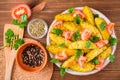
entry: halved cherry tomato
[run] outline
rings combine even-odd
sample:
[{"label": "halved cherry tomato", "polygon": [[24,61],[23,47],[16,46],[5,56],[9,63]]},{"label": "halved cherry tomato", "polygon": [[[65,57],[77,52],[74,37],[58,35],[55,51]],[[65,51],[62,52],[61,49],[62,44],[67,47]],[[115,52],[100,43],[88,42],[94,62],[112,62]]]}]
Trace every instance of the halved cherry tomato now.
[{"label": "halved cherry tomato", "polygon": [[74,9],[73,13],[73,17],[74,17],[78,14],[81,18],[85,18],[85,16],[83,12],[78,9]]},{"label": "halved cherry tomato", "polygon": [[112,34],[112,31],[113,33],[115,23],[109,23],[107,26],[107,31],[110,33],[108,34]]},{"label": "halved cherry tomato", "polygon": [[83,40],[87,40],[91,37],[92,33],[90,30],[86,29],[82,31],[81,36],[82,41]]},{"label": "halved cherry tomato", "polygon": [[103,59],[99,57],[98,59],[99,61],[99,65],[98,63],[95,67],[96,70],[100,70],[103,65],[104,61]]},{"label": "halved cherry tomato", "polygon": [[108,40],[100,40],[95,43],[99,48],[100,48],[107,44],[108,44]]},{"label": "halved cherry tomato", "polygon": [[71,39],[74,32],[72,31],[65,31],[63,32],[63,36],[64,36],[66,40],[70,40]]},{"label": "halved cherry tomato", "polygon": [[80,56],[78,60],[79,65],[81,66],[85,63],[86,59],[86,57],[84,56]]},{"label": "halved cherry tomato", "polygon": [[61,20],[59,20],[57,21],[52,25],[57,27],[59,28],[62,27],[63,21]]},{"label": "halved cherry tomato", "polygon": [[66,60],[68,57],[65,51],[61,51],[63,52],[59,52],[59,53],[55,55],[55,58],[59,60]]},{"label": "halved cherry tomato", "polygon": [[12,17],[15,19],[20,19],[20,15],[21,16],[25,14],[27,14],[28,18],[31,16],[31,11],[30,7],[26,4],[20,4],[16,6],[12,9]]}]

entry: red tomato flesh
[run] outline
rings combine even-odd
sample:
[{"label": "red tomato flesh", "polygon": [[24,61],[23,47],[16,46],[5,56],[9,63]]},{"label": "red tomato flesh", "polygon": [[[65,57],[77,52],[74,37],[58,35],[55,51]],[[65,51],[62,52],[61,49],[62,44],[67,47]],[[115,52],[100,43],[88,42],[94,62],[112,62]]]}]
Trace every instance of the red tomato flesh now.
[{"label": "red tomato flesh", "polygon": [[59,27],[57,28],[61,28],[63,24],[63,21],[61,20],[56,21],[53,25],[53,26]]},{"label": "red tomato flesh", "polygon": [[108,40],[100,40],[95,43],[99,48],[100,48],[107,44],[108,44]]},{"label": "red tomato flesh", "polygon": [[59,52],[59,53],[55,55],[55,58],[62,61],[62,60],[66,60],[68,57],[65,51],[61,51],[63,52]]},{"label": "red tomato flesh", "polygon": [[81,36],[82,41],[83,40],[87,40],[91,37],[92,33],[90,30],[85,29],[85,30],[82,31]]},{"label": "red tomato flesh", "polygon": [[70,40],[71,39],[74,32],[72,31],[65,31],[63,32],[63,36],[64,36],[66,40]]},{"label": "red tomato flesh", "polygon": [[12,15],[13,19],[20,19],[20,15],[21,17],[22,15],[27,14],[28,18],[31,16],[31,11],[30,7],[26,4],[20,4],[16,6],[12,9]]},{"label": "red tomato flesh", "polygon": [[74,9],[73,13],[73,17],[74,17],[78,14],[81,18],[85,18],[85,16],[83,12],[77,9]]},{"label": "red tomato flesh", "polygon": [[79,65],[81,66],[85,63],[86,59],[86,57],[84,56],[80,56],[78,60]]}]

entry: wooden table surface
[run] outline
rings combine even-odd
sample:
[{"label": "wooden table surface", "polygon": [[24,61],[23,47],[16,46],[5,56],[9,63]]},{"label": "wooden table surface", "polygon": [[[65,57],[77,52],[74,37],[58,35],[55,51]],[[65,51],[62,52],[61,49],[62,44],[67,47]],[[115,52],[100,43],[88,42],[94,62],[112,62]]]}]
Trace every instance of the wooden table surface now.
[{"label": "wooden table surface", "polygon": [[[32,15],[31,19],[34,18],[40,18],[45,19],[49,26],[53,20],[55,15],[62,12],[70,7],[75,7],[88,5],[89,6],[100,11],[106,15],[110,20],[116,24],[115,27],[115,29],[118,40],[120,40],[120,22],[120,0],[49,0],[44,10],[37,13],[32,13]],[[77,76],[69,74],[67,74],[63,77],[60,77],[59,72],[59,68],[54,65],[54,70],[53,75],[51,80],[120,80],[120,47],[119,43],[118,43],[116,52],[115,53],[115,62],[113,63],[111,63],[101,71],[95,74],[87,76]],[[3,44],[3,34],[4,24],[7,23],[11,23],[12,21],[11,12],[11,8],[16,5],[20,3],[27,3],[31,8],[35,5],[41,2],[41,0],[0,0],[0,46],[4,45]],[[46,37],[42,38],[44,39],[39,39],[39,40],[45,47],[46,41]],[[25,28],[25,33],[24,37],[30,37]]]}]

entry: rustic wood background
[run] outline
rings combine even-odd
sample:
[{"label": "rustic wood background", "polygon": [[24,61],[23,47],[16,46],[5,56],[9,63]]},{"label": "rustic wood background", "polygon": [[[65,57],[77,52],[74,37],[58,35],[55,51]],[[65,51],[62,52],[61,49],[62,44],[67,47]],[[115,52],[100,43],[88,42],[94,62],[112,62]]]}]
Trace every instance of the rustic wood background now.
[{"label": "rustic wood background", "polygon": [[[62,12],[70,7],[75,7],[88,5],[89,6],[100,11],[106,15],[110,20],[116,24],[115,29],[118,40],[120,40],[120,7],[120,0],[48,0],[48,2],[44,10],[36,13],[33,13],[31,19],[36,18],[40,18],[45,19],[49,26],[53,20],[55,15]],[[53,75],[51,80],[120,80],[120,47],[119,43],[118,42],[117,48],[115,54],[115,62],[113,63],[111,63],[101,71],[95,74],[87,76],[77,76],[69,74],[67,74],[63,77],[60,77],[59,72],[59,68],[54,65],[54,70]],[[0,46],[4,45],[3,44],[3,34],[4,24],[7,23],[11,23],[12,21],[11,12],[11,8],[16,5],[20,3],[27,3],[31,8],[35,6],[37,4],[41,2],[41,0],[0,0]],[[44,39],[39,39],[40,42],[45,45],[46,41],[46,37],[42,38]],[[26,37],[30,38],[25,28],[25,33],[24,37]]]}]

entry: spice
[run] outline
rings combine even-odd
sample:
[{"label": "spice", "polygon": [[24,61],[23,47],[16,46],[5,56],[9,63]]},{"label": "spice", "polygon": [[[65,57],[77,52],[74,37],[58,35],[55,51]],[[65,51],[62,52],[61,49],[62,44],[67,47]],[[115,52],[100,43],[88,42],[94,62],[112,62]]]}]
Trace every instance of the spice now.
[{"label": "spice", "polygon": [[24,49],[22,53],[22,57],[23,63],[31,67],[35,67],[40,66],[43,62],[44,58],[45,54],[44,56],[42,49],[41,50],[38,46],[34,45],[30,45],[28,46]]},{"label": "spice", "polygon": [[32,35],[37,37],[43,35],[45,31],[45,26],[43,22],[39,20],[37,20],[33,21],[30,25],[30,29],[29,27],[30,31],[30,32]]}]

